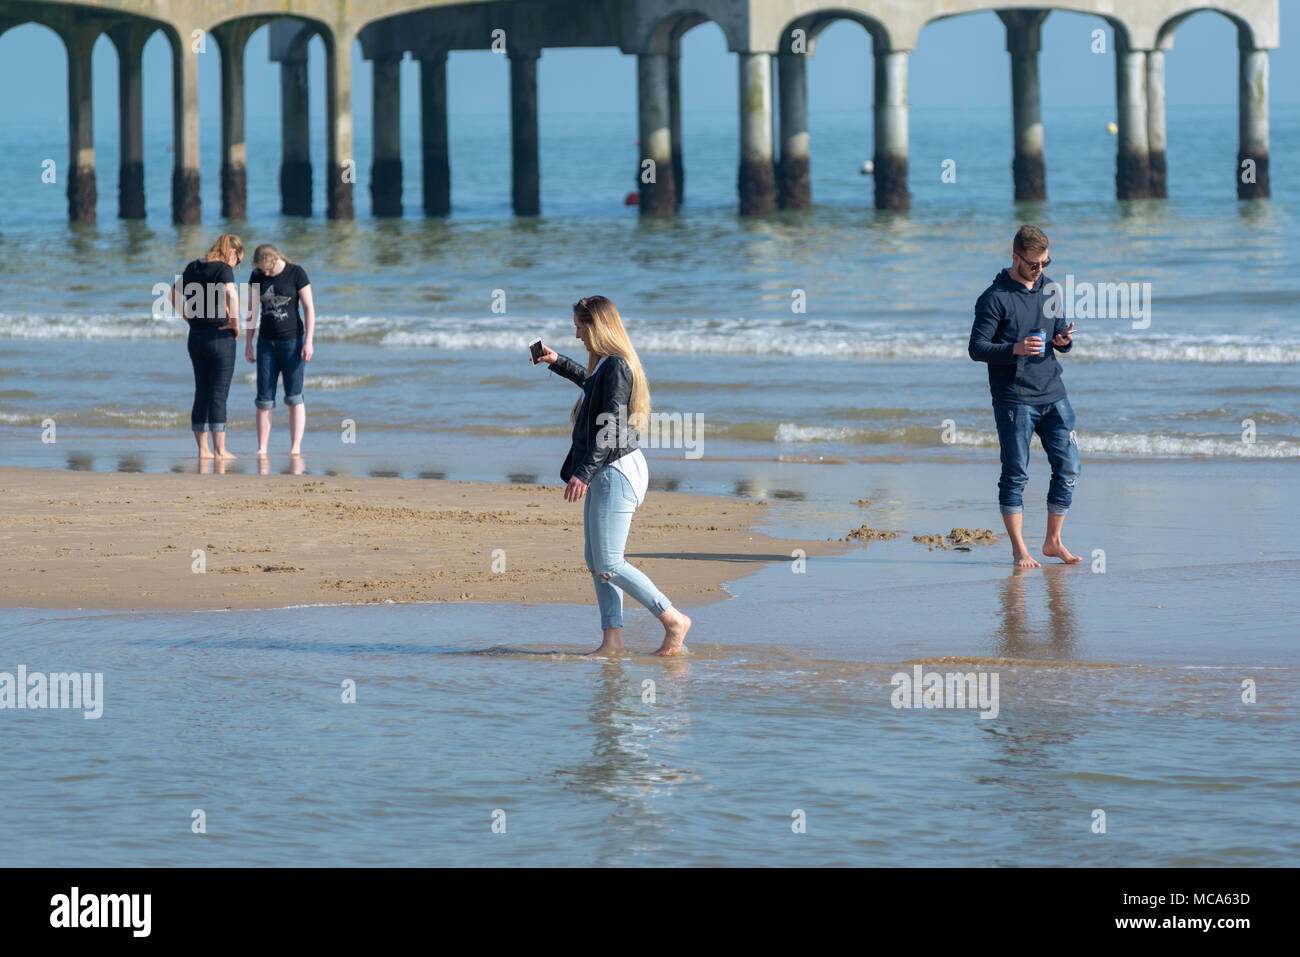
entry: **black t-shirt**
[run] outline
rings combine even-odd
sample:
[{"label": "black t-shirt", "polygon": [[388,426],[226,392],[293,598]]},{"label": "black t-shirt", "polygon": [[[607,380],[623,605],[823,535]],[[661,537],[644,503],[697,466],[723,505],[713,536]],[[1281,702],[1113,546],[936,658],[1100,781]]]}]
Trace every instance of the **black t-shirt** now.
[{"label": "black t-shirt", "polygon": [[299,265],[287,262],[277,276],[267,276],[262,270],[255,268],[250,275],[250,285],[256,285],[260,299],[261,318],[259,335],[267,339],[293,339],[305,334],[304,325],[299,313],[299,291],[310,282],[304,269]]},{"label": "black t-shirt", "polygon": [[227,263],[219,261],[195,260],[186,265],[182,278],[182,290],[187,315],[195,326],[224,326],[229,324],[226,311],[226,283],[234,283],[235,279],[232,267]]}]

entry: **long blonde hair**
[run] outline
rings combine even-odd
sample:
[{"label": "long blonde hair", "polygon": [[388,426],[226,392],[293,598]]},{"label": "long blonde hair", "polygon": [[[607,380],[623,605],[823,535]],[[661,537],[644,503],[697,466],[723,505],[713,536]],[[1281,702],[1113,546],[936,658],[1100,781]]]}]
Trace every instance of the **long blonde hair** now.
[{"label": "long blonde hair", "polygon": [[244,249],[241,239],[236,235],[228,233],[222,233],[214,242],[203,258],[207,261],[227,262],[230,253],[235,252],[237,259],[243,259]]},{"label": "long blonde hair", "polygon": [[[591,345],[589,350],[588,375],[593,372],[601,357],[616,356],[627,362],[632,374],[632,388],[628,411],[628,424],[639,432],[643,432],[649,420],[651,405],[649,388],[640,359],[631,343],[616,307],[607,297],[597,295],[581,299],[573,305],[575,319],[588,328]],[[579,407],[575,404],[574,417]]]}]

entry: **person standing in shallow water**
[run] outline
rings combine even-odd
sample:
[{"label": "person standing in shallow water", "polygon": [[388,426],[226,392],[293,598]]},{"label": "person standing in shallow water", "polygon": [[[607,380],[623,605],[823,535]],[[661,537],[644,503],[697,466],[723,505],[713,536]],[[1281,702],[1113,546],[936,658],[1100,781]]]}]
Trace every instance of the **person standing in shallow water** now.
[{"label": "person standing in shallow water", "polygon": [[544,346],[537,361],[548,364],[556,373],[582,387],[583,396],[574,407],[572,444],[561,470],[566,502],[584,499],[585,560],[594,582],[601,617],[602,643],[594,654],[622,653],[623,595],[625,591],[655,614],[666,630],[658,655],[669,656],[686,651],[684,640],[693,620],[675,608],[646,575],[625,560],[624,553],[633,513],[644,499],[648,484],[648,466],[637,444],[637,427],[648,421],[651,397],[640,361],[613,303],[602,295],[580,299],[573,307],[575,335],[589,351],[587,367]]},{"label": "person standing in shallow water", "polygon": [[[305,428],[304,367],[314,354],[315,309],[310,281],[301,265],[288,262],[275,246],[262,243],[254,252],[254,267],[249,279],[249,334],[246,346],[246,359],[257,367],[257,451],[258,456],[267,456],[277,382],[283,380],[284,402],[289,410],[291,455],[299,455]],[[260,325],[255,353],[252,334],[260,312]]]},{"label": "person standing in shallow water", "polygon": [[[191,423],[200,458],[235,459],[226,447],[227,400],[234,367],[239,328],[239,298],[233,270],[242,260],[244,252],[242,241],[235,234],[222,233],[203,257],[187,264],[180,280],[170,291],[172,305],[189,325],[187,346],[195,377],[195,396],[192,408]],[[215,450],[207,443],[210,432]]]},{"label": "person standing in shallow water", "polygon": [[1050,263],[1048,238],[1034,225],[1021,225],[1013,240],[1011,266],[1002,270],[977,301],[968,350],[971,360],[986,362],[1002,462],[998,502],[1013,550],[1013,562],[1020,568],[1040,567],[1025,545],[1022,535],[1023,507],[1022,494],[1027,481],[1031,438],[1037,433],[1051,465],[1052,476],[1047,495],[1047,529],[1042,554],[1072,565],[1081,561],[1062,544],[1061,533],[1080,468],[1073,411],[1061,378],[1062,369],[1054,353],[1067,353],[1072,347],[1073,322],[1067,326],[1062,316],[1046,316],[1047,291],[1052,285],[1043,272]]}]

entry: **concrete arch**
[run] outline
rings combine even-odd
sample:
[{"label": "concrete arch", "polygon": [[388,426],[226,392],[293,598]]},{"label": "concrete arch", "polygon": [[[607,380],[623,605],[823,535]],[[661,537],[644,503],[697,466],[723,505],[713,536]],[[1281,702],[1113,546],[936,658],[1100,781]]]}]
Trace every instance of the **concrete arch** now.
[{"label": "concrete arch", "polygon": [[683,35],[695,27],[707,22],[713,22],[722,30],[729,52],[743,52],[748,50],[747,32],[734,14],[736,4],[726,3],[722,0],[697,0],[691,5],[680,8],[660,17],[639,30],[634,30],[633,49],[624,52],[631,52],[668,55]]},{"label": "concrete arch", "polygon": [[1242,17],[1220,7],[1205,5],[1191,8],[1170,17],[1157,30],[1155,48],[1166,52],[1173,49],[1175,33],[1182,23],[1192,16],[1203,12],[1220,14],[1237,28],[1240,48],[1256,49],[1255,38],[1255,30],[1250,22]]},{"label": "concrete arch", "polygon": [[863,27],[879,49],[889,49],[890,35],[888,25],[882,21],[857,10],[842,8],[828,8],[803,14],[788,23],[778,36],[777,47],[780,53],[791,52],[790,44],[794,30],[804,30],[806,38],[806,55],[814,55],[816,42],[822,32],[835,22],[846,20],[856,23]]}]

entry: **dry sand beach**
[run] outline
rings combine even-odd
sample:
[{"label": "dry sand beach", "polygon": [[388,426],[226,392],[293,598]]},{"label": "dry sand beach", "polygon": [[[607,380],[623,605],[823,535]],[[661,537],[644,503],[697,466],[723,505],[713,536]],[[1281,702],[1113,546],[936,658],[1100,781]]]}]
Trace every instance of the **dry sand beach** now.
[{"label": "dry sand beach", "polygon": [[[191,609],[280,607],[299,604],[478,600],[592,603],[592,584],[582,560],[582,510],[563,501],[560,487],[378,478],[64,472],[0,467],[5,496],[0,511],[0,602],[9,607],[185,610]],[[751,530],[766,514],[761,502],[652,491],[634,523],[627,554],[679,604],[689,607],[726,598],[719,586],[771,562],[789,561],[794,548],[815,556],[843,549],[825,542],[777,539]]]}]

